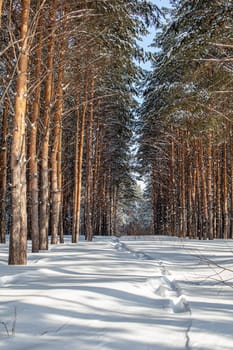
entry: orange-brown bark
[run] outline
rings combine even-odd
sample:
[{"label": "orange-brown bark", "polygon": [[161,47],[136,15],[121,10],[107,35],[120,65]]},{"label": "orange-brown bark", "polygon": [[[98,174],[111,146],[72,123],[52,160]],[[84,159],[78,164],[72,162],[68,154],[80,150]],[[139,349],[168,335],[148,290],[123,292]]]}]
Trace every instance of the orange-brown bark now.
[{"label": "orange-brown bark", "polygon": [[10,241],[9,264],[17,265],[26,264],[27,262],[27,218],[26,195],[26,132],[25,128],[26,122],[27,92],[28,94],[27,85],[28,62],[29,58],[28,35],[29,26],[30,8],[30,0],[22,0],[20,42],[21,47],[18,66],[18,71],[16,92],[15,105],[14,125],[12,141],[11,154],[12,191],[12,225]]},{"label": "orange-brown bark", "polygon": [[45,101],[44,116],[43,125],[44,131],[42,144],[41,159],[41,190],[40,221],[40,249],[44,250],[48,249],[48,237],[49,215],[49,153],[50,131],[51,107],[52,102],[53,82],[54,53],[55,43],[55,24],[56,18],[55,16],[56,12],[57,0],[53,0],[51,4],[50,11],[50,23],[49,36],[47,58],[47,74],[45,86]]}]

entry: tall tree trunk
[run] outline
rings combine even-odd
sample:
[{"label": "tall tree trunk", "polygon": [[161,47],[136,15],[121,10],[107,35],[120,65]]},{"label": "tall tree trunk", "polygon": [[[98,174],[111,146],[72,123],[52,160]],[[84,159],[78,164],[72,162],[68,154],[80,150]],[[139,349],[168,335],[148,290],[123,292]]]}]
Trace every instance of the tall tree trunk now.
[{"label": "tall tree trunk", "polygon": [[170,153],[171,151],[170,158],[170,198],[171,204],[170,202],[171,211],[170,218],[170,222],[171,228],[170,226],[171,235],[175,236],[176,216],[176,191],[175,172],[175,145],[173,132],[173,128],[171,128],[171,140]]},{"label": "tall tree trunk", "polygon": [[74,184],[73,197],[73,201],[72,228],[72,241],[74,240],[74,236],[76,231],[77,231],[77,212],[78,192],[78,172],[79,166],[78,168],[79,154],[79,149],[80,145],[79,144],[80,140],[79,138],[81,125],[80,114],[81,107],[80,106],[81,97],[80,94],[80,87],[77,88],[79,92],[77,98],[76,120],[76,122],[75,141],[74,160]]},{"label": "tall tree trunk", "polygon": [[21,48],[18,66],[18,72],[16,93],[15,108],[14,125],[12,141],[11,156],[12,189],[12,225],[10,239],[9,260],[9,264],[16,265],[25,265],[27,262],[27,223],[26,172],[26,129],[25,131],[26,119],[27,93],[27,76],[29,56],[28,34],[30,10],[30,0],[22,0],[21,19],[21,23],[20,44]]},{"label": "tall tree trunk", "polygon": [[193,215],[192,196],[193,176],[192,161],[192,155],[189,138],[190,136],[188,132],[186,144],[187,154],[186,160],[187,158],[187,170],[186,168],[187,174],[187,190],[186,188],[187,195],[186,193],[187,199],[187,232],[189,237],[192,238],[193,238],[193,225],[192,227],[193,219]]},{"label": "tall tree trunk", "polygon": [[200,140],[200,145],[199,143],[200,150],[199,155],[201,170],[202,198],[202,203],[203,207],[202,216],[203,220],[202,225],[202,238],[206,239],[207,238],[208,224],[208,207],[207,192],[207,188],[206,171],[204,159],[204,149],[202,140]]},{"label": "tall tree trunk", "polygon": [[201,180],[201,171],[200,161],[198,156],[200,152],[200,145],[198,141],[199,140],[196,140],[195,165],[195,173],[196,171],[195,178],[196,176],[195,183],[196,187],[195,191],[196,211],[196,238],[202,239],[203,235],[203,220],[202,203],[202,199]]},{"label": "tall tree trunk", "polygon": [[112,210],[113,223],[112,227],[113,225],[112,231],[112,235],[116,235],[118,233],[117,230],[117,214],[118,198],[119,190],[118,186],[115,186],[114,189],[113,197]]},{"label": "tall tree trunk", "polygon": [[221,191],[222,183],[222,175],[221,177],[222,169],[222,153],[220,149],[218,149],[217,156],[217,167],[216,186],[216,201],[217,205],[216,220],[216,227],[217,237],[215,238],[222,238],[222,210],[221,199],[222,195]]},{"label": "tall tree trunk", "polygon": [[102,212],[100,213],[101,219],[101,223],[100,230],[101,234],[107,236],[108,232],[107,231],[107,171],[105,170],[102,175],[103,177],[102,176],[101,192],[102,192],[101,196],[103,201],[102,204]]},{"label": "tall tree trunk", "polygon": [[230,226],[230,239],[233,239],[233,141],[232,136],[233,138],[232,131],[231,129],[230,138],[230,146],[231,150],[230,157],[231,155],[230,168],[230,174],[231,182],[230,180],[231,194],[231,204],[230,202],[231,207]]},{"label": "tall tree trunk", "polygon": [[186,202],[186,195],[185,168],[186,163],[185,162],[185,156],[184,143],[183,139],[185,135],[184,136],[184,132],[181,132],[181,138],[180,153],[180,169],[181,193],[181,233],[182,237],[185,237],[187,233],[187,218],[186,211],[187,213]]},{"label": "tall tree trunk", "polygon": [[50,25],[49,34],[47,68],[47,75],[45,87],[45,112],[43,124],[44,132],[42,144],[41,159],[41,193],[40,200],[41,198],[40,215],[40,250],[48,250],[48,237],[49,215],[49,162],[48,158],[49,154],[50,128],[50,119],[52,98],[53,82],[53,67],[55,39],[55,28],[57,0],[53,0],[50,6]]},{"label": "tall tree trunk", "polygon": [[[153,219],[153,227],[154,235],[158,235],[159,234],[158,229],[159,225],[158,220],[158,214],[157,216],[158,210],[158,189],[156,183],[156,172],[154,167],[152,170],[152,190],[153,196],[152,201]],[[154,166],[155,168],[155,165]]]},{"label": "tall tree trunk", "polygon": [[217,236],[217,181],[218,163],[218,158],[217,160],[218,151],[217,147],[213,147],[212,145],[212,155],[213,159],[212,163],[213,169],[212,175],[213,181],[213,238],[216,238]]},{"label": "tall tree trunk", "polygon": [[212,161],[212,136],[210,133],[208,136],[208,148],[207,150],[208,154],[208,158],[207,177],[208,199],[208,237],[209,239],[213,239],[214,237],[214,232],[213,217],[214,219],[213,210],[213,185],[212,172],[213,168]]},{"label": "tall tree trunk", "polygon": [[104,181],[103,180],[103,159],[104,137],[104,133],[105,131],[104,126],[100,121],[100,115],[98,116],[97,133],[96,137],[97,139],[96,148],[95,161],[95,165],[94,178],[95,176],[94,188],[95,198],[94,196],[95,204],[98,200],[98,205],[94,204],[95,214],[95,234],[100,235],[101,233],[102,218],[103,208],[104,199],[103,196],[104,196],[103,185]]},{"label": "tall tree trunk", "polygon": [[176,172],[177,180],[177,196],[176,215],[177,220],[176,223],[176,234],[179,236],[183,235],[182,234],[182,190],[181,171],[181,142],[179,132],[179,130],[176,131],[177,142],[176,153],[175,157],[177,160]]},{"label": "tall tree trunk", "polygon": [[1,137],[0,152],[0,243],[5,243],[6,241],[6,205],[7,183],[7,122],[8,112],[9,106],[8,97],[7,95],[5,96],[4,105],[2,123]]},{"label": "tall tree trunk", "polygon": [[61,195],[61,190],[62,192],[61,183],[59,182],[59,178],[61,175],[61,164],[58,163],[61,162],[61,156],[59,155],[59,151],[60,143],[62,135],[62,124],[63,102],[63,89],[64,67],[64,63],[65,45],[63,40],[60,49],[60,56],[57,87],[56,100],[56,111],[54,117],[54,134],[52,147],[51,152],[51,244],[57,244],[60,227],[60,221]]},{"label": "tall tree trunk", "polygon": [[81,199],[82,179],[82,172],[83,154],[84,146],[85,124],[86,114],[88,99],[88,92],[87,81],[85,82],[84,93],[84,99],[82,109],[82,113],[79,134],[76,134],[76,150],[78,150],[78,155],[74,158],[77,159],[77,164],[74,166],[77,166],[77,178],[74,180],[77,181],[77,189],[75,194],[74,192],[74,196],[76,196],[76,204],[75,208],[76,212],[72,214],[76,222],[72,225],[75,230],[73,230],[72,237],[72,243],[78,243],[79,239],[80,223]]},{"label": "tall tree trunk", "polygon": [[29,191],[31,202],[30,209],[30,213],[32,248],[32,252],[39,252],[39,217],[38,194],[39,190],[38,185],[38,170],[37,147],[37,136],[38,124],[37,126],[40,110],[40,98],[41,86],[40,82],[41,76],[41,67],[42,49],[43,27],[43,12],[40,15],[38,26],[39,31],[36,51],[35,66],[35,76],[36,86],[34,94],[34,98],[32,106],[31,121],[31,130],[29,138]]},{"label": "tall tree trunk", "polygon": [[59,209],[59,213],[60,221],[59,219],[60,226],[59,231],[60,243],[64,243],[64,239],[63,220],[63,201],[64,197],[63,192],[63,183],[62,164],[62,127],[60,131],[60,136],[58,150],[58,187],[60,191],[60,195],[59,202],[60,200]]},{"label": "tall tree trunk", "polygon": [[97,116],[97,124],[95,128],[95,146],[94,155],[93,176],[93,194],[92,198],[93,218],[93,234],[98,236],[99,232],[99,210],[101,206],[101,198],[98,197],[99,180],[100,172],[101,149],[102,141],[101,142],[102,137],[102,126],[100,122],[101,111],[100,110],[100,100],[98,101]]},{"label": "tall tree trunk", "polygon": [[92,166],[93,158],[93,128],[94,108],[93,103],[94,95],[94,91],[95,83],[93,78],[91,82],[90,103],[90,107],[89,116],[87,120],[87,124],[86,131],[87,135],[86,140],[86,185],[85,208],[85,216],[86,222],[85,224],[86,230],[85,234],[88,241],[91,241],[93,236],[93,210],[92,206],[93,186],[93,164]]},{"label": "tall tree trunk", "polygon": [[228,207],[228,188],[227,169],[227,144],[228,143],[224,142],[223,147],[223,191],[222,189],[223,195],[223,216],[224,220],[223,227],[223,237],[224,239],[228,239],[229,220]]},{"label": "tall tree trunk", "polygon": [[193,212],[192,219],[192,230],[193,238],[197,239],[198,235],[198,222],[197,218],[199,214],[198,211],[198,182],[199,174],[198,161],[198,157],[197,142],[195,139],[193,142],[193,174],[192,193],[192,214]]}]

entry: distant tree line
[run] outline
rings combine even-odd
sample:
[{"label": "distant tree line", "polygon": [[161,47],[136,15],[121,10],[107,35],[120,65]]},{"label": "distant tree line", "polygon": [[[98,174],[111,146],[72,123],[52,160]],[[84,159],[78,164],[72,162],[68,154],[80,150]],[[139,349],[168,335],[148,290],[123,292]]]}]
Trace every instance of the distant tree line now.
[{"label": "distant tree line", "polygon": [[147,79],[143,104],[141,108],[141,118],[138,126],[140,135],[139,139],[140,145],[138,156],[142,173],[149,175],[149,185],[153,207],[153,215],[154,233],[159,234],[168,234],[177,236],[203,239],[224,238],[233,238],[233,103],[232,99],[233,73],[233,40],[232,33],[233,3],[229,1],[194,1],[180,0],[171,2],[171,8],[168,12],[167,19],[161,27],[158,35],[154,41],[156,49],[153,59],[153,69]]},{"label": "distant tree line", "polygon": [[0,134],[0,242],[5,243],[6,233],[10,233],[9,264],[27,264],[27,238],[32,239],[32,252],[47,249],[50,235],[52,244],[64,241],[64,233],[72,233],[72,243],[78,242],[80,232],[84,233],[89,241],[96,234],[110,235],[116,232],[119,207],[133,195],[134,182],[132,178],[129,159],[134,111],[137,104],[135,100],[136,87],[142,75],[136,61],[144,59],[144,54],[136,41],[147,32],[147,26],[157,22],[158,8],[149,1],[135,0],[80,0],[6,0],[0,2]]}]

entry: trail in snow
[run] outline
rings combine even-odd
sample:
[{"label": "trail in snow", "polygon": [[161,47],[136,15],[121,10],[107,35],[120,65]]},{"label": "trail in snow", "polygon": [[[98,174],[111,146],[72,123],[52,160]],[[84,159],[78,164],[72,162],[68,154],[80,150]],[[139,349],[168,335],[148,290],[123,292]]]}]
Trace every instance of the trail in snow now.
[{"label": "trail in snow", "polygon": [[174,313],[189,313],[189,318],[187,322],[187,327],[185,331],[185,340],[186,338],[185,347],[186,350],[190,350],[190,339],[189,335],[192,325],[192,313],[187,297],[183,294],[182,290],[172,273],[165,267],[164,263],[160,260],[157,261],[148,254],[144,252],[131,249],[123,242],[121,242],[119,238],[113,237],[111,241],[112,246],[117,250],[121,252],[126,252],[131,254],[135,257],[142,260],[154,260],[156,265],[159,269],[160,273],[153,277],[147,279],[146,284],[154,293],[162,298],[165,298],[169,300],[169,305]]},{"label": "trail in snow", "polygon": [[[143,240],[143,237],[128,237],[124,236],[119,239],[129,246],[130,251],[132,246],[134,251],[141,250],[154,259],[156,266],[160,263],[162,265],[162,274],[168,272],[175,277],[176,285],[182,287],[181,294],[187,296],[190,311],[188,311],[190,315],[186,331],[186,349],[201,350],[206,350],[225,349],[233,350],[233,331],[232,322],[228,321],[233,318],[233,260],[232,256],[233,248],[233,240],[225,240],[202,241],[163,236],[152,237],[147,239],[151,242],[146,242],[147,238],[144,239],[144,244],[140,245],[140,239]],[[165,295],[163,288],[164,279],[159,276],[152,276],[152,279],[161,279],[156,283],[154,282],[155,287]],[[181,314],[185,315],[185,311]]]},{"label": "trail in snow", "polygon": [[[161,260],[157,261],[159,262],[154,261],[159,269],[160,273],[159,275],[148,279],[146,284],[152,289],[154,293],[159,295],[159,296],[168,298],[170,301],[170,305],[174,313],[190,312],[190,307],[186,297],[183,293],[181,289],[171,272],[166,268]],[[155,260],[148,254],[143,252],[135,251],[129,248],[126,244],[122,242],[117,238],[114,237],[112,240],[113,247],[119,251],[127,252],[132,254],[137,258],[143,260]]]}]

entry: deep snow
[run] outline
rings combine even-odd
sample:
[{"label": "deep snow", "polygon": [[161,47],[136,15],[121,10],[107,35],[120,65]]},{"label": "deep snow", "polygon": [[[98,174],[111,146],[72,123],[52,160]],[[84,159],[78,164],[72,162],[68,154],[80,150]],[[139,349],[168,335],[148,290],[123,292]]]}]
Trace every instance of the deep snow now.
[{"label": "deep snow", "polygon": [[7,245],[0,245],[0,348],[10,350],[54,350],[90,350],[94,349],[109,350],[161,350],[170,349],[229,350],[233,348],[233,241],[195,241],[164,237],[127,237],[108,239],[101,237],[90,243],[81,241],[77,246],[70,243],[50,247],[49,251],[36,254],[29,254],[28,266],[7,266]]}]

